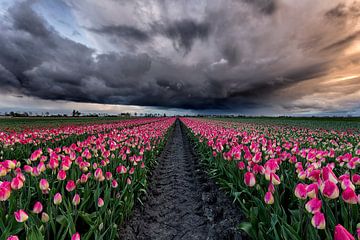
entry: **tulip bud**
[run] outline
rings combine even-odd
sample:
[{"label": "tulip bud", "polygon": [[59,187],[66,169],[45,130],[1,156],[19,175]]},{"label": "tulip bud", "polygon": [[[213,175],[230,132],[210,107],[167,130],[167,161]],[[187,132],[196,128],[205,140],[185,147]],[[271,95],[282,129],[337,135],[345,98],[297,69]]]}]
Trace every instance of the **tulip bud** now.
[{"label": "tulip bud", "polygon": [[61,204],[62,200],[62,195],[60,193],[56,193],[53,200],[55,205],[57,205]]},{"label": "tulip bud", "polygon": [[251,172],[246,172],[244,176],[244,182],[247,186],[252,187],[256,184],[256,180],[255,175]]},{"label": "tulip bud", "polygon": [[266,192],[265,196],[264,197],[264,201],[265,203],[270,205],[274,203],[274,198],[272,193],[270,192]]},{"label": "tulip bud", "polygon": [[38,214],[42,212],[43,210],[43,204],[42,206],[41,202],[36,202],[33,207],[33,208],[32,212],[36,214]]},{"label": "tulip bud", "polygon": [[47,223],[49,220],[49,215],[47,213],[43,212],[41,216],[41,220],[43,223]]},{"label": "tulip bud", "polygon": [[334,236],[334,240],[355,240],[355,238],[341,225],[339,224],[335,226]]},{"label": "tulip bud", "polygon": [[28,214],[23,210],[21,209],[17,211],[14,214],[14,216],[17,222],[21,223],[27,221],[28,219]]},{"label": "tulip bud", "polygon": [[320,187],[321,193],[326,197],[332,199],[336,199],[339,195],[339,190],[336,184],[328,180],[324,182],[323,182]]},{"label": "tulip bud", "polygon": [[297,185],[295,189],[295,196],[300,199],[306,199],[307,197],[306,185],[301,183],[297,184]]},{"label": "tulip bud", "polygon": [[12,235],[8,237],[7,240],[19,240],[18,236],[14,235]]},{"label": "tulip bud", "polygon": [[78,233],[76,233],[72,235],[71,240],[80,240],[80,234]]},{"label": "tulip bud", "polygon": [[79,205],[80,201],[80,197],[79,194],[75,194],[72,201],[73,205],[75,206]]},{"label": "tulip bud", "polygon": [[75,190],[76,186],[75,182],[73,180],[69,180],[66,185],[66,190],[69,192],[73,192],[71,191]]},{"label": "tulip bud", "polygon": [[98,207],[102,207],[104,204],[104,202],[102,198],[98,198],[98,202],[97,203]]},{"label": "tulip bud", "polygon": [[314,198],[310,200],[306,203],[305,207],[308,212],[313,214],[320,211],[322,206],[322,201],[316,198]]},{"label": "tulip bud", "polygon": [[351,204],[357,204],[358,201],[357,196],[355,192],[352,188],[349,187],[345,189],[342,193],[342,198],[346,203]]},{"label": "tulip bud", "polygon": [[313,217],[312,216],[311,222],[314,227],[318,229],[325,229],[325,225],[326,225],[324,214],[320,212],[316,212]]},{"label": "tulip bud", "polygon": [[44,193],[48,192],[49,188],[49,184],[47,180],[45,179],[41,179],[39,183],[39,187],[42,191]]}]

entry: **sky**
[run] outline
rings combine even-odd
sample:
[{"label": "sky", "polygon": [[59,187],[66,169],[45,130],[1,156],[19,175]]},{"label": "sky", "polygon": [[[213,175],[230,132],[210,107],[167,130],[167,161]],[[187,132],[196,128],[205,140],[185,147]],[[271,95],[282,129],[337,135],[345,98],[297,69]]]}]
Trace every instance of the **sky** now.
[{"label": "sky", "polygon": [[106,112],[110,113],[131,112],[155,112],[173,114],[192,114],[203,113],[255,115],[360,115],[360,0],[142,0],[0,0],[0,112],[17,111],[68,113],[75,109],[85,112]]}]

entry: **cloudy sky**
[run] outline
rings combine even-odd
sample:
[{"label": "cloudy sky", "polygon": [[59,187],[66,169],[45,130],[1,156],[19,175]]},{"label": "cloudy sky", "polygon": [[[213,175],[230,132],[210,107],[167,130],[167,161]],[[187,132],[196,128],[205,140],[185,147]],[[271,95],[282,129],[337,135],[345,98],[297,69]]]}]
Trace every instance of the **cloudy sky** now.
[{"label": "cloudy sky", "polygon": [[230,113],[275,115],[279,114],[360,115],[360,0],[147,0],[29,0],[0,0],[0,112],[13,110],[24,111],[34,111],[67,112],[74,108],[90,112],[118,112],[122,111],[184,113]]}]

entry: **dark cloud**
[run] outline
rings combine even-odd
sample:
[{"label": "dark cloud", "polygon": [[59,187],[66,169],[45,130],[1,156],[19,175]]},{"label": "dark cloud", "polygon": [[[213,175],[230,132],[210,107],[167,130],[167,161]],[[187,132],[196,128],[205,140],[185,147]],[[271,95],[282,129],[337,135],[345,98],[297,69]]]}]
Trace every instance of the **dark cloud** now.
[{"label": "dark cloud", "polygon": [[269,15],[273,14],[276,10],[277,5],[276,4],[276,0],[242,0],[245,2],[252,5],[259,11],[265,14]]},{"label": "dark cloud", "polygon": [[173,40],[175,49],[180,50],[184,50],[186,53],[190,51],[195,39],[200,39],[202,40],[207,38],[209,34],[210,30],[210,26],[206,23],[198,23],[192,20],[187,19],[185,20],[177,21],[170,24],[164,27],[163,32],[166,36]]},{"label": "dark cloud", "polygon": [[88,29],[99,34],[105,34],[127,39],[131,40],[144,41],[148,41],[150,37],[149,36],[146,32],[131,26],[122,25],[110,26],[104,26],[100,28],[94,29],[95,28]]},{"label": "dark cloud", "polygon": [[[106,46],[111,45],[110,49],[96,49],[64,37],[32,9],[31,2],[16,3],[6,13],[6,21],[0,22],[0,77],[1,91],[37,97],[43,99],[96,103],[127,104],[165,108],[181,108],[201,110],[217,109],[223,111],[269,108],[276,104],[285,108],[309,108],[310,103],[301,99],[321,87],[308,87],[303,91],[293,89],[294,94],[281,92],[299,84],[332,75],[335,67],[343,69],[338,63],[343,51],[358,39],[359,31],[345,21],[357,19],[356,5],[333,5],[331,10],[319,3],[316,21],[310,20],[297,12],[301,10],[283,9],[280,1],[255,0],[228,0],[224,2],[203,1],[203,5],[195,6],[185,2],[161,1],[148,13],[144,5],[125,2],[134,8],[120,6],[133,14],[119,14],[123,17],[109,16],[109,20],[91,15],[78,25],[85,26],[79,38],[88,34],[97,45]],[[353,57],[340,60],[355,66],[360,58]],[[354,94],[345,86],[340,89],[332,86],[335,91]],[[297,2],[299,9],[315,10],[302,2]],[[81,2],[76,1],[76,11],[82,11]],[[287,105],[276,99],[276,95],[281,95]],[[116,2],[112,1],[108,5],[113,7]],[[101,9],[94,8],[97,15]],[[104,10],[108,2],[104,0]],[[320,102],[318,108],[324,107]]]}]

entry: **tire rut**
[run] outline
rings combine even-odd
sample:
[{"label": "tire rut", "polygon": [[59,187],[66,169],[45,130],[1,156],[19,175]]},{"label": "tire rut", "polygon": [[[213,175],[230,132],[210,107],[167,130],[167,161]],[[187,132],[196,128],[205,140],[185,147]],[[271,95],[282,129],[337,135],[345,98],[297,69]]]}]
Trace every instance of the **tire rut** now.
[{"label": "tire rut", "polygon": [[207,177],[206,173],[202,170],[199,162],[192,148],[189,140],[185,132],[185,127],[181,124],[179,120],[176,120],[174,131],[170,136],[168,142],[158,160],[158,164],[151,175],[147,198],[142,206],[137,206],[131,218],[124,224],[120,230],[120,239],[139,240],[147,240],[151,239],[162,240],[175,239],[173,240],[188,239],[200,240],[205,239],[245,239],[235,228],[237,224],[241,222],[242,216],[240,211],[224,193],[220,191],[214,182]]}]

